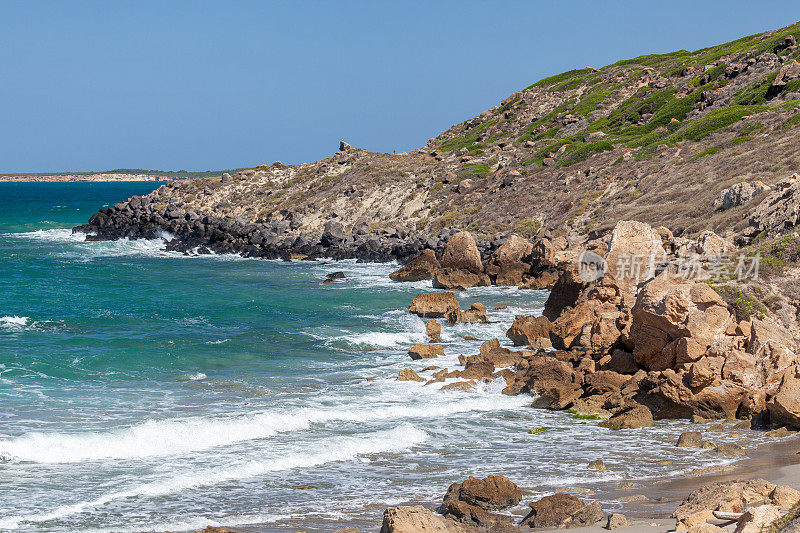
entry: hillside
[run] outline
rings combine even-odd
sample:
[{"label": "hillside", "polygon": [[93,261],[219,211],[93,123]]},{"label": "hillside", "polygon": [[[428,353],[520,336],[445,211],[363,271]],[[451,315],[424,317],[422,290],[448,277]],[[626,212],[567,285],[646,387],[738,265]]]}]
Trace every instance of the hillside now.
[{"label": "hillside", "polygon": [[[677,235],[695,235],[706,229],[729,235],[744,229],[744,215],[753,203],[716,213],[713,202],[724,189],[738,182],[760,180],[771,186],[799,169],[800,110],[800,24],[701,50],[649,55],[622,61],[597,69],[588,67],[545,78],[503,99],[500,105],[456,125],[409,154],[381,154],[343,145],[334,156],[312,163],[286,166],[278,162],[230,174],[164,186],[147,200],[156,211],[172,208],[198,216],[209,215],[244,225],[285,223],[293,234],[321,235],[326,221],[340,222],[345,233],[438,235],[463,227],[484,238],[513,231],[530,236],[546,228],[554,235],[579,237],[604,232],[620,219],[632,219],[672,228]],[[114,239],[126,233],[118,229],[100,234]]]}]

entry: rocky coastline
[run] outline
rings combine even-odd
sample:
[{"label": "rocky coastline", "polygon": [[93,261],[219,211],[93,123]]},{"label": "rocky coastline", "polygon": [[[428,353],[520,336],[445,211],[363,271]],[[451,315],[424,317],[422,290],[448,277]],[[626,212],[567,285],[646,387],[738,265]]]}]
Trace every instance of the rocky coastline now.
[{"label": "rocky coastline", "polygon": [[[396,379],[468,392],[484,381],[503,383],[504,395],[531,395],[531,407],[563,412],[611,431],[654,431],[660,420],[681,419],[711,426],[689,427],[676,444],[735,460],[749,453],[739,444],[714,442],[710,427],[719,424],[786,438],[800,430],[800,234],[800,179],[796,174],[800,116],[800,26],[795,25],[702,50],[645,56],[595,69],[587,67],[547,78],[509,96],[501,104],[451,128],[407,154],[377,154],[342,143],[334,156],[301,165],[274,163],[219,176],[168,184],[100,211],[72,231],[92,240],[164,239],[166,249],[187,254],[239,254],[246,257],[283,260],[354,259],[363,262],[397,262],[402,266],[389,277],[398,283],[429,280],[434,291],[415,296],[407,311],[425,320],[429,342],[407,347],[410,360],[434,363],[446,350],[439,342],[442,329],[461,323],[489,323],[492,311],[477,302],[463,310],[454,292],[488,285],[550,290],[541,316],[517,316],[503,339],[486,340],[475,354],[461,356],[458,368],[402,369]],[[419,506],[392,506],[383,513],[382,533],[510,531],[588,527],[642,531],[619,512],[569,493],[553,493],[530,503],[527,515],[510,517],[506,511],[526,499],[510,468],[490,477],[455,480],[435,510]],[[679,529],[695,533],[793,531],[799,529],[800,474],[788,486],[759,479],[685,487],[684,501],[664,516]],[[601,458],[592,457],[587,468],[604,469]],[[210,526],[207,533],[228,531]]]},{"label": "rocky coastline", "polygon": [[[416,296],[406,310],[426,320],[430,343],[409,347],[409,358],[431,360],[445,353],[438,343],[442,329],[462,322],[489,323],[491,313],[480,303],[463,310],[453,291],[490,284],[550,290],[542,316],[518,316],[505,335],[518,349],[502,348],[499,338],[482,343],[478,354],[460,357],[461,369],[431,367],[420,373],[408,367],[396,379],[420,382],[420,386],[450,380],[441,390],[471,390],[479,381],[504,380],[504,395],[531,394],[533,408],[567,411],[613,431],[652,427],[658,419],[683,418],[700,424],[709,420],[734,421],[743,428],[791,437],[800,426],[800,362],[797,358],[798,316],[784,280],[793,278],[795,266],[784,264],[779,276],[767,280],[712,277],[722,261],[734,262],[752,251],[755,234],[779,242],[796,238],[780,232],[774,216],[800,201],[796,177],[791,177],[753,209],[748,228],[729,239],[707,232],[695,239],[675,238],[669,229],[635,221],[619,221],[609,233],[576,243],[543,234],[531,240],[515,234],[478,242],[469,231],[449,231],[436,236],[345,234],[339,223],[329,221],[319,239],[296,236],[290,220],[260,226],[184,212],[172,204],[160,210],[157,198],[137,197],[94,215],[88,224],[73,231],[87,233],[87,239],[150,238],[170,233],[167,248],[192,253],[231,253],[274,259],[356,258],[361,261],[399,261],[404,265],[389,276],[396,282],[430,280],[435,291]],[[520,520],[496,512],[519,503],[521,491],[508,477],[492,476],[453,483],[438,510],[401,506],[385,510],[382,532],[414,531],[507,532],[528,528],[551,529],[592,526],[603,521],[608,530],[627,526],[629,520],[619,512],[607,514],[596,504],[562,492],[530,503],[531,512]],[[800,499],[800,491],[762,481],[745,484],[726,483],[713,489],[699,488],[673,513],[679,528],[695,532],[719,532],[717,515],[739,524],[736,531],[750,531],[782,518]],[[741,297],[730,299],[724,287],[736,287],[743,295],[763,283],[787,306],[743,308]],[[698,432],[688,430],[675,445],[705,448],[721,457],[742,457],[747,452],[737,444],[716,444]],[[689,276],[681,270],[689,255],[696,262]],[[640,269],[631,270],[634,258],[647,258]]]}]

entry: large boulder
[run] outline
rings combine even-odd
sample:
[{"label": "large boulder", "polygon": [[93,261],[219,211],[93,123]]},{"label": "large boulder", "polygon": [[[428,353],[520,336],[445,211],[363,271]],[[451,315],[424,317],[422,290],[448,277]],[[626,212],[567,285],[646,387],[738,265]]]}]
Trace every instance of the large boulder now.
[{"label": "large boulder", "polygon": [[493,533],[519,533],[519,528],[515,527],[512,522],[513,518],[508,516],[491,513],[479,507],[471,505],[462,501],[451,501],[444,505],[440,510],[441,514],[446,518],[465,525],[469,527],[473,527],[482,532]]},{"label": "large boulder", "polygon": [[580,297],[583,293],[591,284],[581,278],[577,268],[573,266],[568,268],[559,276],[552,289],[545,303],[543,315],[551,321],[556,320],[562,313],[564,309],[576,305]]},{"label": "large boulder", "polygon": [[760,505],[746,510],[737,522],[737,526],[734,533],[761,533],[768,530],[772,524],[781,518],[780,510],[777,506],[769,505]]},{"label": "large boulder", "polygon": [[533,243],[526,239],[515,234],[511,234],[500,246],[493,254],[489,260],[489,264],[497,266],[518,263],[531,254],[533,247]]},{"label": "large boulder", "polygon": [[522,498],[522,492],[520,488],[506,477],[491,475],[485,478],[481,479],[470,476],[462,482],[452,484],[448,489],[443,501],[443,508],[448,503],[454,501],[461,501],[488,511],[504,509],[518,504]]},{"label": "large boulder", "polygon": [[474,237],[468,232],[462,231],[452,236],[446,245],[442,253],[439,261],[442,267],[447,269],[460,270],[475,273],[483,273],[483,266],[480,253],[478,249]]},{"label": "large boulder", "polygon": [[624,408],[608,419],[601,422],[599,425],[613,430],[628,429],[633,429],[653,426],[653,418],[652,414],[648,408],[639,404],[633,404]]},{"label": "large boulder", "polygon": [[543,316],[538,317],[522,315],[517,315],[511,327],[507,330],[506,335],[513,343],[516,346],[524,346],[536,344],[541,344],[541,339],[546,339],[549,344],[551,324],[549,320]]},{"label": "large boulder", "polygon": [[436,258],[434,251],[430,249],[425,249],[421,254],[414,258],[401,268],[389,275],[391,280],[401,282],[409,282],[425,280],[429,280],[433,278],[440,267],[439,261]]},{"label": "large boulder", "polygon": [[441,293],[425,293],[415,296],[407,309],[408,312],[424,318],[444,318],[452,311],[459,308],[459,302],[452,292],[443,292]]},{"label": "large boulder", "polygon": [[745,242],[763,233],[774,235],[784,233],[797,225],[800,220],[800,177],[795,174],[789,178],[777,184],[773,189],[750,213],[748,220],[748,228],[742,232]]},{"label": "large boulder", "polygon": [[384,512],[380,533],[458,533],[473,532],[477,533],[478,529],[437,515],[431,511],[420,506],[400,506],[387,508]]},{"label": "large boulder", "polygon": [[466,310],[457,309],[450,312],[447,317],[449,326],[461,323],[488,323],[487,310],[485,305],[476,301]]},{"label": "large boulder", "polygon": [[745,204],[761,193],[770,190],[770,187],[761,181],[757,180],[752,182],[740,182],[721,192],[715,201],[713,206],[715,210],[722,211]]},{"label": "large boulder", "polygon": [[436,272],[432,283],[434,288],[453,290],[464,290],[468,288],[479,286],[487,286],[491,285],[491,279],[487,274],[480,272],[474,272],[470,270],[464,269],[442,268]]},{"label": "large boulder", "polygon": [[408,352],[409,356],[414,360],[433,358],[444,355],[443,347],[440,345],[431,345],[415,344]]},{"label": "large boulder", "polygon": [[556,266],[555,253],[556,255],[556,245],[547,238],[538,238],[534,243],[530,254],[529,261],[534,268],[541,269],[549,269]]},{"label": "large boulder", "polygon": [[713,511],[741,513],[748,507],[769,500],[771,494],[777,486],[761,478],[748,481],[737,481],[714,483],[706,485],[694,491],[678,506],[673,515],[677,520],[677,529],[687,529],[699,523],[705,523],[706,519],[713,518]]},{"label": "large boulder", "polygon": [[619,221],[614,228],[606,257],[606,270],[605,275],[612,277],[625,293],[634,295],[637,285],[655,276],[654,263],[665,256],[661,236],[648,224],[636,221]]},{"label": "large boulder", "polygon": [[712,257],[725,255],[735,251],[735,245],[731,242],[718,235],[712,231],[708,230],[700,234],[698,238],[697,251],[699,254]]},{"label": "large boulder", "polygon": [[649,370],[663,370],[674,367],[675,363],[690,363],[703,357],[713,343],[722,337],[735,320],[726,303],[711,287],[704,283],[673,278],[666,271],[641,289],[632,310],[632,321],[630,336],[634,356],[638,364]]},{"label": "large boulder", "polygon": [[672,418],[689,418],[695,415],[710,419],[731,419],[738,415],[740,407],[747,397],[748,390],[740,385],[727,380],[708,386],[691,387],[691,372],[679,374],[670,369],[657,374],[653,373],[640,382],[640,391],[636,399],[646,405],[651,411],[654,417],[659,419]]},{"label": "large boulder", "polygon": [[800,380],[795,372],[791,370],[785,373],[777,393],[770,401],[768,405],[770,416],[770,420],[774,423],[793,427],[800,428]]},{"label": "large boulder", "polygon": [[559,493],[542,498],[535,502],[530,503],[531,512],[523,519],[522,524],[532,528],[543,529],[561,529],[591,526],[600,521],[605,516],[598,502],[593,502],[588,505],[573,495],[565,493]]}]

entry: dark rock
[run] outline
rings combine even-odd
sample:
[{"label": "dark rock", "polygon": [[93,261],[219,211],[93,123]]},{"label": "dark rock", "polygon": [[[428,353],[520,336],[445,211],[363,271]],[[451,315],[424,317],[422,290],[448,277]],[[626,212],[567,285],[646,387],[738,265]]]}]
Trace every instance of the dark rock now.
[{"label": "dark rock", "polygon": [[592,502],[588,505],[573,495],[564,493],[558,493],[541,499],[530,504],[531,512],[523,519],[522,524],[532,528],[543,529],[561,529],[590,526],[595,524],[603,518],[604,514],[598,502]]}]

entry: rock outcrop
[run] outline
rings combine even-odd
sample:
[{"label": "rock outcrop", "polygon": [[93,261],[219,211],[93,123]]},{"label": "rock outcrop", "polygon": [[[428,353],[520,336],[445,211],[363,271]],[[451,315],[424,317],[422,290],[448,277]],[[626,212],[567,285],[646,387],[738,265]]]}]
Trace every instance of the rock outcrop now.
[{"label": "rock outcrop", "polygon": [[401,268],[389,275],[391,280],[401,282],[412,282],[432,279],[441,267],[437,259],[434,251],[430,249],[425,249],[421,254],[414,258]]},{"label": "rock outcrop", "polygon": [[426,293],[420,294],[414,297],[407,310],[408,312],[424,318],[444,318],[453,311],[459,308],[459,303],[455,296],[452,292],[444,292],[442,293]]},{"label": "rock outcrop", "polygon": [[522,489],[505,477],[491,475],[485,478],[481,479],[470,476],[462,482],[452,484],[444,497],[442,507],[453,501],[461,501],[488,511],[501,510],[518,504],[522,498]]},{"label": "rock outcrop", "polygon": [[602,520],[604,514],[598,502],[592,502],[588,505],[573,495],[565,493],[558,493],[544,498],[530,504],[531,512],[523,519],[522,524],[532,528],[543,529],[563,529],[590,526]]}]

